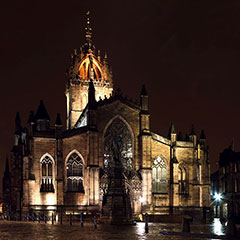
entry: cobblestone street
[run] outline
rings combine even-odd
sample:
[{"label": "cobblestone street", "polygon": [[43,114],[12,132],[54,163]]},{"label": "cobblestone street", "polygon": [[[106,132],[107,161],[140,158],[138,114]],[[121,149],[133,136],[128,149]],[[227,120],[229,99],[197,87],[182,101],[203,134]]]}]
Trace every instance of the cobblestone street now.
[{"label": "cobblestone street", "polygon": [[[75,222],[70,226],[66,223],[62,225],[57,224],[53,225],[49,223],[45,224],[36,222],[18,222],[1,220],[0,223],[0,233],[1,231],[0,239],[15,239],[13,240],[19,239],[30,240],[36,239],[41,240],[52,239],[57,240],[64,239],[69,240],[76,239],[115,240],[119,239],[123,240],[127,239],[131,240],[140,239],[142,240],[147,239],[151,240],[164,239],[186,239],[185,235],[178,234],[170,235],[165,235],[159,232],[181,232],[181,224],[149,223],[149,233],[145,233],[145,224],[140,222],[133,226],[118,226],[103,224],[98,225],[97,229],[94,229],[93,223],[84,223],[84,227],[80,227],[80,224]],[[220,235],[225,235],[225,228],[217,221],[212,224],[191,224],[191,235],[187,237],[189,239],[212,239],[208,237],[200,236],[200,234],[212,234],[219,235],[219,239],[221,239]],[[214,239],[217,239],[215,235]]]}]

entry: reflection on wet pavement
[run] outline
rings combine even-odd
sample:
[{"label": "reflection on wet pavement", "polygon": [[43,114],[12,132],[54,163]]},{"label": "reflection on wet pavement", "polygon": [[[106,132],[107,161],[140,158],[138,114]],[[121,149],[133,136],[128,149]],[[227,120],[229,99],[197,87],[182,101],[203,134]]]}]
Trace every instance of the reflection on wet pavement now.
[{"label": "reflection on wet pavement", "polygon": [[[102,225],[98,225],[97,229],[94,228],[92,223],[84,223],[84,227],[80,227],[80,223],[74,223],[72,227],[66,223],[63,225],[54,225],[41,223],[4,221],[0,221],[0,239],[17,239],[32,240],[36,239],[41,240],[51,239],[58,240],[62,239],[67,240],[77,239],[98,240],[116,240],[120,239],[123,240],[127,239],[132,240],[146,240],[169,239],[167,240],[176,239],[185,239],[184,236],[172,235],[163,235],[159,232],[163,231],[176,232],[181,232],[181,224],[150,223],[149,224],[149,233],[145,234],[145,224],[141,222],[133,226],[117,226],[104,224]],[[191,224],[191,233],[204,233],[209,234],[224,235],[224,228],[218,219],[215,219],[212,224]],[[191,237],[188,239],[201,239],[196,237]]]}]

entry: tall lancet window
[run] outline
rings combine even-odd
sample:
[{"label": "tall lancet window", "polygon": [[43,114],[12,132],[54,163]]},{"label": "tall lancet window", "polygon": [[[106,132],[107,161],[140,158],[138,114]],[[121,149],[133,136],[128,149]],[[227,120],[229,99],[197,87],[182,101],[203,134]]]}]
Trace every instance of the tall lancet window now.
[{"label": "tall lancet window", "polygon": [[83,181],[83,164],[82,160],[78,154],[74,152],[74,153],[71,154],[67,160],[66,170],[67,172],[67,191],[72,192],[84,192]]},{"label": "tall lancet window", "polygon": [[178,170],[178,176],[179,190],[179,194],[184,195],[188,194],[188,187],[187,172],[185,167],[181,166],[180,166]]},{"label": "tall lancet window", "polygon": [[43,192],[54,192],[53,179],[53,163],[52,159],[48,156],[46,155],[41,161],[41,167],[42,179],[40,191]]},{"label": "tall lancet window", "polygon": [[167,193],[167,165],[166,160],[159,156],[154,160],[152,170],[152,192],[155,193]]},{"label": "tall lancet window", "polygon": [[122,165],[124,174],[127,178],[131,177],[132,172],[133,168],[133,145],[132,136],[130,131],[128,127],[120,118],[115,118],[112,122],[107,129],[104,136],[104,171],[111,176],[113,169],[114,161],[114,157],[118,157]]}]

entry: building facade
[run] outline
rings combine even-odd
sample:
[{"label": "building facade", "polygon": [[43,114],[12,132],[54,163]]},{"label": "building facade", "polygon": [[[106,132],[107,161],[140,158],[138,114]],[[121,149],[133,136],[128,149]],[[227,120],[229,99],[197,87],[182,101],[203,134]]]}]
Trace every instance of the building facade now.
[{"label": "building facade", "polygon": [[226,149],[220,154],[219,165],[219,191],[222,195],[220,203],[220,218],[227,220],[230,217],[234,218],[238,222],[240,222],[240,152],[237,152],[232,149],[232,145]]},{"label": "building facade", "polygon": [[141,213],[147,213],[153,215],[163,214],[167,215],[180,214],[189,214],[200,217],[204,217],[204,212],[210,205],[210,167],[206,140],[203,130],[198,140],[193,127],[184,140],[181,134],[176,134],[174,126],[171,125],[168,138],[152,132],[150,128],[150,115],[148,107],[148,93],[143,85],[140,95],[140,103],[134,102],[123,95],[119,89],[114,90],[113,85],[112,74],[109,67],[106,54],[102,59],[92,43],[90,22],[88,18],[86,30],[86,41],[79,51],[75,50],[71,58],[71,63],[67,75],[66,99],[67,103],[67,117],[66,130],[62,125],[59,114],[56,119],[55,126],[51,128],[50,118],[42,100],[35,114],[31,111],[26,129],[22,127],[19,114],[16,118],[15,142],[10,160],[11,196],[11,211],[20,215],[42,212],[68,213],[93,212],[101,212],[104,202],[104,197],[108,190],[111,175],[113,156],[113,139],[117,140],[125,181],[125,188],[130,196],[132,213],[136,216]]}]

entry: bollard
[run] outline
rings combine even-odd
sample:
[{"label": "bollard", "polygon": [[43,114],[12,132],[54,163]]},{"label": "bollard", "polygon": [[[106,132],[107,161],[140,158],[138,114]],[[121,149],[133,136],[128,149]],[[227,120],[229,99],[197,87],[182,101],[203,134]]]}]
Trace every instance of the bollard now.
[{"label": "bollard", "polygon": [[80,216],[80,226],[83,227],[83,213],[81,213]]},{"label": "bollard", "polygon": [[97,222],[96,215],[94,215],[94,228],[97,229]]},{"label": "bollard", "polygon": [[62,224],[62,214],[61,212],[60,219],[60,224]]},{"label": "bollard", "polygon": [[185,218],[183,218],[182,223],[182,232],[190,232],[190,226],[189,219]]},{"label": "bollard", "polygon": [[27,216],[27,220],[29,223],[30,219],[29,215],[27,215]]},{"label": "bollard", "polygon": [[145,217],[145,233],[148,233],[149,232],[148,221],[148,215],[146,212]]},{"label": "bollard", "polygon": [[70,214],[69,217],[69,225],[72,225],[72,214]]},{"label": "bollard", "polygon": [[45,214],[44,215],[44,221],[45,225],[47,221],[47,218]]},{"label": "bollard", "polygon": [[32,221],[35,222],[35,216],[32,216]]},{"label": "bollard", "polygon": [[52,213],[52,224],[54,224],[54,213]]},{"label": "bollard", "polygon": [[38,223],[40,223],[40,215],[38,215]]}]

